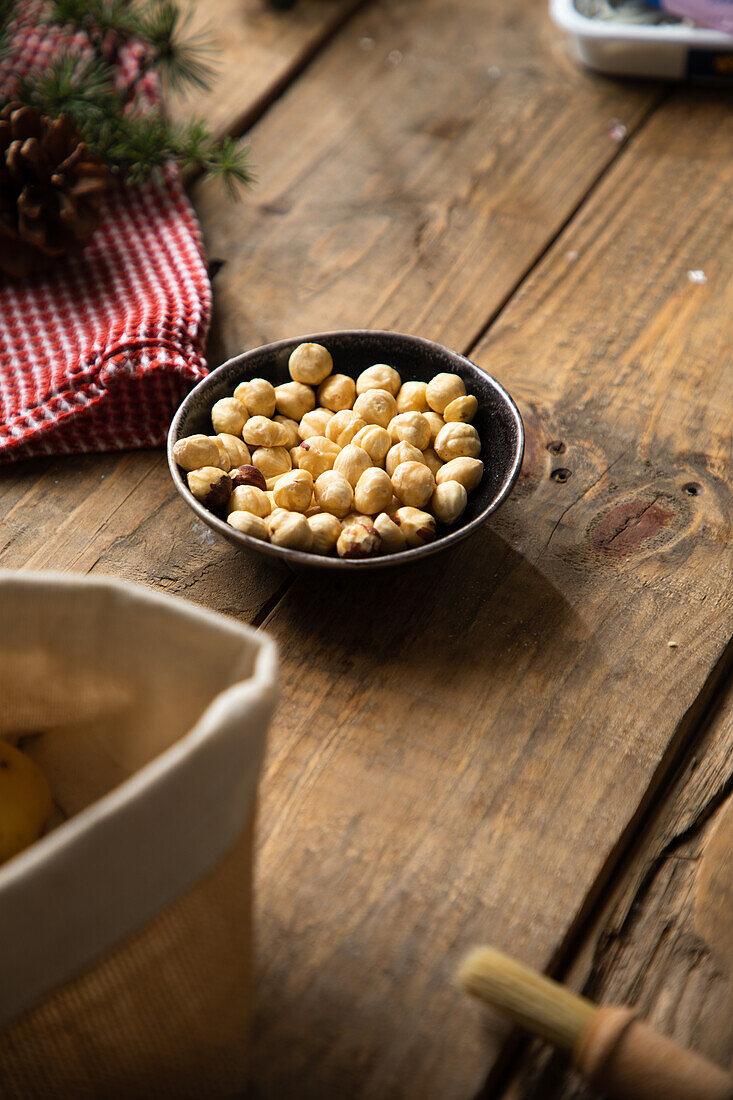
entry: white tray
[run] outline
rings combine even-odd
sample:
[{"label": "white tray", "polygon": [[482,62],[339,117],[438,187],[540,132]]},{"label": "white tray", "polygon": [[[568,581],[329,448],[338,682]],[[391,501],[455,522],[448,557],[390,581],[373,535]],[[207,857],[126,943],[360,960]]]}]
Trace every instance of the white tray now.
[{"label": "white tray", "polygon": [[573,37],[580,60],[589,67],[602,73],[680,80],[695,78],[712,79],[733,82],[733,36],[711,30],[689,26],[685,23],[654,25],[628,23],[589,18],[578,11],[573,0],[550,0],[550,13],[555,23]]}]

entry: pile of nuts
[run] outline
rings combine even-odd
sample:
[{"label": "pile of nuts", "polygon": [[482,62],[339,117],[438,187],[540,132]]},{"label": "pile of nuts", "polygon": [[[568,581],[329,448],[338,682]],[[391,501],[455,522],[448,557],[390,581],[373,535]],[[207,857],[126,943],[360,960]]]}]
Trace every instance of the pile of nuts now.
[{"label": "pile of nuts", "polygon": [[398,372],[386,363],[370,366],[355,379],[334,372],[331,354],[323,345],[305,342],[294,349],[289,360],[290,382],[275,386],[261,377],[239,383],[232,396],[220,399],[211,408],[214,436],[200,434],[181,439],[174,446],[174,458],[186,472],[191,493],[212,510],[226,512],[227,522],[237,530],[279,546],[320,554],[336,553],[342,558],[365,558],[421,546],[437,538],[436,522],[450,526],[464,513],[468,494],[479,485],[483,474],[480,439],[471,422],[479,405],[457,374],[440,373],[429,382],[402,381]]}]

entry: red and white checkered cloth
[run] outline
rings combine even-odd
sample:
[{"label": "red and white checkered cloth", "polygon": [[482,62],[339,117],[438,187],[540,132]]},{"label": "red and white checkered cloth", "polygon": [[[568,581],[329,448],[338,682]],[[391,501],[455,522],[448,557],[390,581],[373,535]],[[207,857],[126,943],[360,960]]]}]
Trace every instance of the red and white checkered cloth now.
[{"label": "red and white checkered cloth", "polygon": [[[92,452],[156,446],[163,443],[172,414],[186,392],[207,373],[204,348],[211,311],[211,293],[199,227],[176,170],[168,170],[164,181],[137,189],[116,187],[107,198],[100,226],[82,253],[56,263],[49,273],[16,281],[0,275],[0,464],[45,454]],[[61,40],[68,42],[70,35],[59,28],[37,27],[38,3],[27,6],[23,24],[17,27],[10,61],[0,65],[0,98],[10,99],[16,79],[47,59]],[[139,72],[140,52],[130,46],[119,57],[118,80],[131,88]],[[148,73],[133,91],[153,101],[158,91]],[[83,51],[85,37],[75,33],[73,41]]]}]

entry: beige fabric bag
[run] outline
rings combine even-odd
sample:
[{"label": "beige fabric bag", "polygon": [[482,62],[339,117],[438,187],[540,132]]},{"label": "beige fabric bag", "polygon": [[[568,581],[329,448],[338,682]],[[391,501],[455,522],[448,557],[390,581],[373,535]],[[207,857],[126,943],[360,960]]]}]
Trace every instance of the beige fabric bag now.
[{"label": "beige fabric bag", "polygon": [[51,784],[59,814],[47,836],[0,868],[0,1094],[1,1100],[237,1097],[246,1085],[246,1026],[250,994],[251,840],[256,786],[275,694],[276,653],[273,642],[253,630],[184,602],[114,581],[57,575],[0,573],[0,736],[16,742],[41,765]]}]

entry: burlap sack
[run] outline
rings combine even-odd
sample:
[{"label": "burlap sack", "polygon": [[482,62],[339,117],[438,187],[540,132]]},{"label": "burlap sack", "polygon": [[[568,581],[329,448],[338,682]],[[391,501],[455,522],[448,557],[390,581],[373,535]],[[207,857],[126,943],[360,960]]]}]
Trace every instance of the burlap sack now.
[{"label": "burlap sack", "polygon": [[186,603],[114,581],[51,575],[0,573],[0,736],[15,741],[38,762],[50,780],[57,807],[54,827],[38,842],[0,868],[0,1093],[1,1100],[241,1097],[246,1087],[246,1032],[250,993],[251,837],[257,779],[275,694],[276,651],[267,637]]}]

